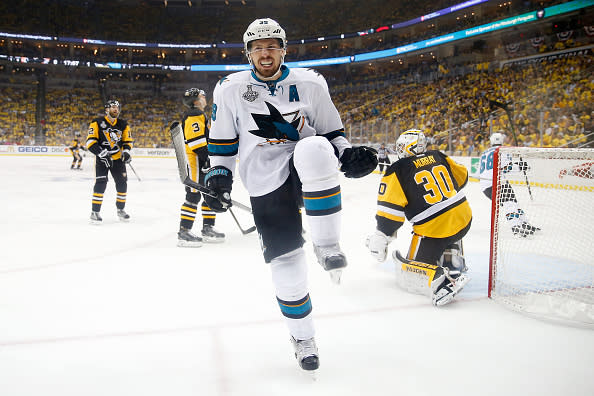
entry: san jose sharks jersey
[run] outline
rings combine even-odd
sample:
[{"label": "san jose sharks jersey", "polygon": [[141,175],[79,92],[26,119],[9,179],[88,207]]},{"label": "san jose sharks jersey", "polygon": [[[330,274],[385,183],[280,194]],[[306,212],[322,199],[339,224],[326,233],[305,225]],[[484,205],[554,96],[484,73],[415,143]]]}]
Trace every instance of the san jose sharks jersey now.
[{"label": "san jose sharks jersey", "polygon": [[128,124],[125,120],[117,118],[112,123],[105,115],[92,120],[89,127],[86,145],[90,152],[97,155],[104,149],[111,151],[119,147],[119,150],[111,154],[113,159],[117,159],[121,158],[121,152],[125,149],[132,150],[133,140]]},{"label": "san jose sharks jersey", "polygon": [[[481,154],[480,161],[480,187],[482,191],[492,187],[494,159],[495,151],[501,146],[495,146],[486,150]],[[520,172],[522,168],[522,163],[525,167],[526,164],[519,161],[514,163],[512,156],[506,153],[499,156],[499,167],[504,175],[510,172]]]},{"label": "san jose sharks jersey", "polygon": [[404,223],[405,218],[411,222],[415,233],[419,235],[434,238],[446,238],[454,235],[468,225],[472,218],[472,212],[464,193],[462,189],[468,181],[468,172],[465,166],[458,164],[441,152],[436,150],[431,150],[421,154],[400,159],[388,168],[380,183],[378,195],[378,207],[376,216],[377,224],[377,229],[388,235],[393,235]]},{"label": "san jose sharks jersey", "polygon": [[231,74],[218,82],[213,93],[213,104],[208,149],[212,166],[222,165],[234,171],[235,167],[235,158],[239,153],[239,175],[250,196],[262,196],[275,190],[282,185],[289,175],[289,162],[297,142],[302,139],[316,135],[324,136],[332,143],[340,158],[345,148],[352,147],[345,137],[343,125],[338,112],[331,99],[326,81],[322,75],[311,69],[294,68],[290,69],[283,65],[281,69],[282,75],[275,81],[262,81],[251,71],[243,71]]}]

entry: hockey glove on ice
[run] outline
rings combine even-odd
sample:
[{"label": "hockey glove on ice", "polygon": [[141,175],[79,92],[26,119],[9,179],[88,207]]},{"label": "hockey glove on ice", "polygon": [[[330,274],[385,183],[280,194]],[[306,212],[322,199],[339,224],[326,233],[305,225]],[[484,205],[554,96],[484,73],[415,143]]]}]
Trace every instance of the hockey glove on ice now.
[{"label": "hockey glove on ice", "polygon": [[370,173],[376,168],[378,164],[377,151],[371,147],[363,146],[356,146],[358,147],[346,148],[343,153],[339,160],[342,164],[340,170],[345,173],[345,176],[349,178],[359,178],[365,176]]},{"label": "hockey glove on ice", "polygon": [[231,205],[230,192],[231,194],[233,180],[232,173],[228,168],[221,166],[212,167],[205,176],[204,182],[207,187],[217,194],[217,198],[204,194],[204,199],[207,205],[215,212],[225,212]]},{"label": "hockey glove on ice", "polygon": [[129,150],[124,150],[122,153],[121,158],[124,163],[130,163],[132,159],[131,158],[131,154],[130,156]]},{"label": "hockey glove on ice", "polygon": [[113,164],[113,161],[111,155],[107,149],[103,149],[97,156],[97,160],[98,160],[102,162],[106,168],[110,168]]}]

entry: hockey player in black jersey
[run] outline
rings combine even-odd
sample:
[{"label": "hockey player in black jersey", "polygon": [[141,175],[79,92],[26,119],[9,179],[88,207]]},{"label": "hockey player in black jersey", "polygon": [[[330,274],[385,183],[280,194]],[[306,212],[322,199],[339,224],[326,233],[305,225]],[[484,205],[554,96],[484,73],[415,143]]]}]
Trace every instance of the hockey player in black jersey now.
[{"label": "hockey player in black jersey", "polygon": [[127,194],[127,174],[125,164],[131,161],[130,152],[134,144],[128,123],[119,117],[121,109],[119,101],[115,100],[110,100],[105,103],[105,115],[92,120],[89,127],[87,139],[87,149],[96,156],[96,164],[95,169],[96,177],[93,189],[91,223],[99,225],[102,221],[100,212],[103,201],[103,195],[107,186],[109,172],[114,179],[117,193],[116,202],[117,214],[120,221],[129,222],[130,216],[124,211]]},{"label": "hockey player in black jersey", "polygon": [[[189,177],[194,181],[203,183],[205,174],[209,167],[207,143],[208,135],[208,119],[204,111],[207,104],[205,91],[197,88],[192,88],[185,91],[182,100],[183,104],[188,108],[182,118],[182,126],[189,169]],[[198,209],[198,204],[201,198],[200,192],[190,187],[186,187],[186,196],[181,208],[180,219],[180,227],[178,233],[178,247],[198,247],[202,245],[202,241],[215,243],[224,241],[225,234],[214,229],[216,213],[210,209],[204,201],[201,206],[203,225],[200,238],[191,232]]]},{"label": "hockey player in black jersey", "polygon": [[457,163],[438,150],[426,150],[426,138],[420,130],[408,130],[399,137],[396,144],[396,154],[399,159],[388,168],[379,185],[376,219],[377,225],[375,233],[369,236],[366,243],[373,257],[380,261],[386,260],[388,244],[396,238],[397,232],[406,219],[413,224],[413,235],[407,258],[413,262],[404,262],[397,270],[397,275],[406,282],[415,282],[417,278],[421,277],[421,284],[430,285],[429,293],[432,297],[432,303],[437,306],[449,303],[470,279],[464,274],[466,268],[463,257],[461,239],[469,230],[473,214],[462,190],[468,180],[467,168]]},{"label": "hockey player in black jersey", "polygon": [[73,158],[70,169],[75,169],[79,170],[81,169],[82,161],[82,157],[80,153],[80,149],[82,149],[82,148],[77,138],[74,138],[71,145],[69,148],[73,156]]}]

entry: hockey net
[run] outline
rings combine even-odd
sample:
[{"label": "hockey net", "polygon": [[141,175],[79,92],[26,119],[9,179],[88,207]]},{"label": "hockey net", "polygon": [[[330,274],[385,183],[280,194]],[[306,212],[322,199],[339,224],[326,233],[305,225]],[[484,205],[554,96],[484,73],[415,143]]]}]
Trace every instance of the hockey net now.
[{"label": "hockey net", "polygon": [[[489,297],[514,310],[539,318],[590,327],[594,325],[594,149],[537,148],[501,147],[495,152],[493,164],[493,182],[489,287]],[[529,224],[533,233],[515,233],[512,225]],[[517,209],[516,214],[512,213],[514,205]]]}]

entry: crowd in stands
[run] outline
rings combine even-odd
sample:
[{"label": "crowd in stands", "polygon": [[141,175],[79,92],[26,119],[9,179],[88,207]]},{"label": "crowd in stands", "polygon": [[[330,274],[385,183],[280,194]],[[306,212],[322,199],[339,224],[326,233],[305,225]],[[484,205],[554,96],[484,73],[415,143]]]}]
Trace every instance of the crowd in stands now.
[{"label": "crowd in stands", "polygon": [[[248,23],[257,18],[270,17],[280,21],[292,38],[314,38],[319,36],[320,26],[328,34],[355,32],[389,23],[402,22],[462,2],[453,0],[424,0],[389,2],[384,0],[367,0],[363,8],[359,0],[338,0],[321,2],[314,0],[286,1],[246,1],[246,6],[235,2],[226,6],[223,2],[191,6],[167,6],[145,2],[135,2],[71,1],[25,0],[18,2],[3,2],[0,9],[3,16],[0,28],[7,32],[17,28],[18,33],[43,34],[51,36],[78,37],[121,41],[124,36],[128,41],[181,43],[186,42],[204,43],[209,42],[239,42]],[[264,8],[267,15],[261,15]]]},{"label": "crowd in stands", "polygon": [[35,117],[36,87],[32,84],[24,84],[22,85],[0,86],[0,95],[1,99],[0,114],[0,144],[34,144],[35,128]]},{"label": "crowd in stands", "polygon": [[[237,3],[188,7],[168,7],[140,2],[58,1],[38,1],[27,0],[20,2],[4,2],[0,4],[0,13],[4,16],[0,22],[0,31],[15,33],[40,34],[62,37],[87,38],[116,41],[162,43],[240,43],[245,27],[253,20],[262,16],[262,1],[248,2],[243,6]],[[462,0],[436,1],[423,0],[405,1],[367,0],[363,8],[359,0],[339,0],[329,1],[302,0],[298,1],[265,1],[267,16],[279,21],[285,28],[289,40],[316,38],[325,35],[359,32],[399,22],[404,22],[462,2]],[[289,54],[292,60],[303,60],[321,57],[348,56],[364,52],[390,48],[433,37],[562,2],[564,0],[551,0],[545,1],[526,0],[518,2],[489,2],[406,28],[385,31],[380,34],[368,34],[356,39],[338,40],[304,45],[291,48]],[[181,64],[230,62],[245,63],[241,48],[193,50],[142,49],[124,50],[101,46],[68,45],[50,46],[27,41],[0,46],[0,53],[13,56],[48,57],[61,60],[73,58],[80,61],[139,63]]]},{"label": "crowd in stands", "polygon": [[[491,108],[489,100],[513,102],[513,121],[520,145],[533,146],[574,146],[582,144],[588,131],[592,132],[592,70],[593,59],[591,50],[578,56],[501,67],[495,62],[463,62],[432,58],[404,67],[390,60],[373,64],[324,67],[318,70],[326,77],[350,139],[366,144],[392,143],[401,131],[412,128],[422,129],[435,147],[459,155],[476,154],[485,148],[486,136],[493,131],[506,131],[511,144],[509,121],[505,112]],[[90,119],[102,114],[104,97],[116,98],[122,102],[122,117],[129,121],[137,147],[169,147],[168,124],[182,113],[179,97],[185,88],[196,84],[178,81],[176,75],[161,76],[151,85],[135,83],[129,73],[122,73],[120,85],[110,71],[105,77],[114,77],[107,90],[96,85],[99,72],[88,71],[65,76],[59,81],[50,74],[44,99],[46,112],[38,124],[37,79],[31,78],[15,82],[0,73],[0,144],[29,144],[64,145],[77,136],[84,140]],[[261,14],[261,9],[248,1],[245,6],[160,7],[146,3],[117,2],[42,1],[44,8],[37,2],[27,0],[19,4],[4,1],[0,6],[3,15],[0,30],[74,37],[92,37],[116,40],[159,42],[188,42],[239,41],[246,25]],[[458,1],[401,1],[367,0],[363,8],[358,0],[336,0],[329,2],[302,1],[270,2],[269,16],[281,21],[290,37],[317,37],[319,30],[329,34],[360,30],[366,27],[404,21],[462,2]],[[492,20],[563,2],[559,0],[540,1],[527,0],[519,2],[505,2],[503,7],[476,15],[469,12],[464,16],[394,32],[381,42],[372,35],[362,37],[363,45],[355,48],[354,41],[340,40],[329,46],[288,47],[287,61],[311,57],[343,55],[389,47]],[[513,58],[591,44],[593,39],[579,25],[569,38],[551,34],[538,41],[530,37],[518,38],[508,35],[502,43],[508,56]],[[103,53],[111,60],[126,60],[130,55],[111,47]],[[209,75],[197,84],[211,92],[218,77]],[[226,62],[246,62],[239,49]],[[11,50],[39,50],[16,44]],[[84,56],[83,50],[75,49],[75,55]],[[204,60],[212,55],[203,52]],[[2,43],[0,51],[7,49]]]},{"label": "crowd in stands", "polygon": [[[345,83],[329,77],[331,91],[345,125],[346,132],[354,141],[366,144],[393,143],[400,132],[414,127],[423,130],[434,147],[458,155],[475,155],[487,146],[489,132],[504,131],[508,136],[508,143],[513,143],[507,112],[491,108],[489,99],[513,104],[513,121],[520,146],[578,146],[585,141],[587,132],[593,132],[594,102],[592,96],[594,89],[594,57],[591,51],[582,55],[484,70],[485,64],[473,65],[473,72],[451,77],[444,73],[440,78],[419,82],[411,78],[396,81],[383,77],[388,83],[381,87],[371,88],[366,84],[352,87],[347,91],[338,89]],[[122,102],[122,117],[128,120],[138,147],[171,147],[167,126],[183,112],[180,100],[182,91],[171,90],[165,95],[144,90],[114,89],[109,94]],[[78,135],[84,140],[90,119],[103,114],[103,105],[98,88],[83,88],[65,89],[49,86],[46,97],[47,110],[44,131],[46,145],[65,145]],[[0,88],[2,99],[0,144],[32,144],[35,130],[35,86],[15,85]],[[208,83],[207,91],[212,92],[214,81]]]},{"label": "crowd in stands", "polygon": [[[449,77],[446,73],[440,78],[423,82],[404,82],[374,89],[364,85],[360,92],[352,89],[334,96],[348,131],[351,126],[356,137],[359,130],[375,132],[364,134],[364,140],[376,143],[394,141],[394,132],[414,128],[422,129],[438,149],[461,155],[476,154],[487,146],[489,132],[502,131],[508,135],[508,143],[513,144],[512,133],[507,113],[490,105],[490,100],[513,104],[511,113],[519,145],[548,147],[559,146],[576,146],[585,142],[585,133],[594,131],[592,119],[594,112],[592,97],[594,90],[594,57],[590,50],[584,55],[531,63],[507,66],[486,71],[483,64],[473,65],[474,71],[460,76]],[[541,141],[540,130],[543,134]]]}]

